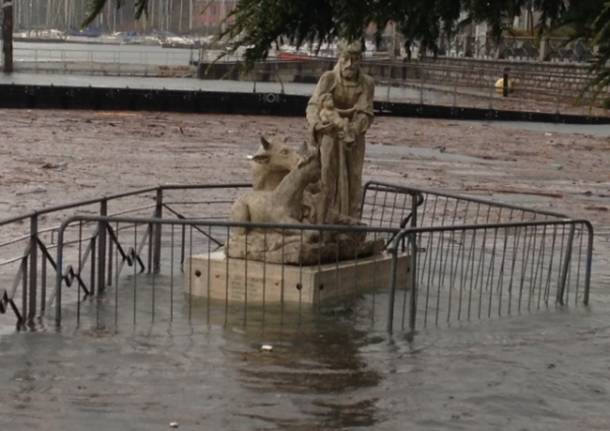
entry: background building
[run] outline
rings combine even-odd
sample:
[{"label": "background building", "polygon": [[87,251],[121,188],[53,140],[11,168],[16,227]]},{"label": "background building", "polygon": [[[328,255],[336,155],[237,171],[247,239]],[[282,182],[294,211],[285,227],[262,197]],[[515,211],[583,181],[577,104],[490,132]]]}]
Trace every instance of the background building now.
[{"label": "background building", "polygon": [[[134,0],[124,0],[122,9],[118,9],[109,1],[104,10],[92,24],[88,30],[98,32],[137,31],[164,31],[181,34],[193,32],[202,33],[211,33],[221,29],[224,20],[237,3],[237,0],[150,0],[146,17],[137,21],[134,16]],[[28,0],[14,2],[15,31],[42,30],[54,29],[66,32],[79,30],[88,10],[88,2],[81,0]]]},{"label": "background building", "polygon": [[225,20],[231,11],[237,5],[238,1],[236,0],[199,0],[197,3],[197,10],[200,12],[195,15],[196,27],[207,32],[214,32],[220,30],[224,30],[225,26]]}]

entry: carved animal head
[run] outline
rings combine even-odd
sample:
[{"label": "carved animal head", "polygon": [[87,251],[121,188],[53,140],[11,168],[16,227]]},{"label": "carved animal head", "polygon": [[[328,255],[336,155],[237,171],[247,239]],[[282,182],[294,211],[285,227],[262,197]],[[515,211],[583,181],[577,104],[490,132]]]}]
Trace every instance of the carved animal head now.
[{"label": "carved animal head", "polygon": [[289,171],[296,167],[300,159],[298,152],[286,143],[286,139],[281,141],[276,139],[268,140],[263,136],[260,137],[261,145],[256,153],[248,157],[252,161],[261,168],[262,168],[270,172],[273,171]]},{"label": "carved animal head", "polygon": [[304,179],[306,184],[320,180],[321,172],[321,165],[320,160],[319,151],[315,150],[311,150],[303,155],[297,167],[297,171],[302,175]]}]

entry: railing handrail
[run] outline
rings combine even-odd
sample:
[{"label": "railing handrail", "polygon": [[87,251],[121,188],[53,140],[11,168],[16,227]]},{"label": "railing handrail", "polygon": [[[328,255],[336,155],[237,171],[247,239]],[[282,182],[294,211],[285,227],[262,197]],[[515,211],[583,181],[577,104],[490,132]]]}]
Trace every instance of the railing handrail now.
[{"label": "railing handrail", "polygon": [[392,241],[397,244],[404,236],[415,233],[461,231],[506,228],[532,227],[543,226],[571,225],[584,224],[592,234],[593,227],[590,221],[583,219],[569,219],[538,221],[527,221],[454,225],[419,227],[412,227],[396,228],[353,225],[319,224],[260,223],[250,222],[214,221],[209,219],[185,218],[168,219],[153,217],[127,217],[84,215],[76,214],[63,221],[58,231],[62,234],[69,225],[77,221],[91,223],[97,222],[110,223],[121,223],[171,225],[204,225],[214,227],[292,230],[306,230],[329,231],[384,233],[393,233],[398,235]]},{"label": "railing handrail", "polygon": [[404,227],[393,241],[397,243],[403,238],[408,235],[431,232],[439,232],[462,231],[477,230],[511,228],[528,227],[549,226],[572,225],[584,224],[592,236],[594,230],[590,221],[583,219],[564,219],[562,220],[531,221],[499,223],[477,224],[455,225],[420,227]]},{"label": "railing handrail", "polygon": [[61,233],[71,224],[78,221],[89,222],[147,224],[170,225],[204,225],[214,227],[239,228],[269,229],[288,230],[315,230],[320,231],[353,232],[388,233],[397,233],[401,231],[401,228],[379,227],[356,225],[314,224],[263,223],[247,222],[219,221],[212,221],[208,219],[186,218],[167,219],[152,217],[125,217],[82,215],[74,215],[63,221],[58,231]]},{"label": "railing handrail", "polygon": [[397,190],[409,193],[424,193],[455,199],[463,200],[503,208],[555,217],[568,220],[572,219],[564,214],[529,208],[511,204],[503,203],[472,197],[454,194],[433,190],[416,188],[391,184],[375,181],[367,181],[364,186],[365,191],[372,186],[376,186],[385,187],[386,189],[380,191],[386,191]]},{"label": "railing handrail", "polygon": [[188,185],[177,185],[173,184],[156,186],[112,195],[64,204],[30,212],[26,214],[5,219],[0,221],[0,227],[8,224],[25,220],[35,216],[45,215],[54,212],[61,211],[99,203],[103,201],[109,201],[146,193],[150,193],[158,190],[203,189],[226,188],[241,188],[250,187],[252,183],[237,183],[233,184],[220,184],[202,185],[198,184]]}]

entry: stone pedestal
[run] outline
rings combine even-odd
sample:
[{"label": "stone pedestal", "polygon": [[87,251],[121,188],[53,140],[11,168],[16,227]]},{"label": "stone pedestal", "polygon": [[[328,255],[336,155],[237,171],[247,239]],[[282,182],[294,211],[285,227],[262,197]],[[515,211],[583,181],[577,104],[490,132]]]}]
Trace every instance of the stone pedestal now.
[{"label": "stone pedestal", "polygon": [[[356,260],[346,260],[335,263],[309,266],[286,265],[234,258],[227,258],[221,250],[210,254],[192,256],[185,261],[185,292],[195,297],[200,297],[223,301],[249,303],[270,303],[291,302],[307,304],[317,304],[324,301],[336,300],[375,290],[388,291],[391,277],[391,255],[381,254]],[[398,256],[396,289],[408,289],[410,255],[403,254]]]}]

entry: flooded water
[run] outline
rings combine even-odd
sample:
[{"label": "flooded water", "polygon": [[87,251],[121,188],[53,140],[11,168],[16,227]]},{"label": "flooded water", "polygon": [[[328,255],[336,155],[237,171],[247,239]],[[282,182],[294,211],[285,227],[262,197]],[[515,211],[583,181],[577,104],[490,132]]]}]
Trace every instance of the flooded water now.
[{"label": "flooded water", "polygon": [[[606,308],[587,311],[553,312],[421,333],[411,343],[401,336],[389,337],[385,332],[369,331],[344,318],[291,321],[227,325],[141,324],[117,334],[101,330],[26,333],[0,337],[0,427],[8,429],[166,429],[171,422],[179,422],[180,429],[285,430],[349,429],[504,430],[606,430],[610,425],[610,414],[607,409],[610,398],[610,325]],[[262,344],[272,345],[272,351],[262,351]]]},{"label": "flooded water", "polygon": [[[0,428],[5,429],[128,429],[132,430],[165,429],[177,421],[180,429],[291,430],[380,429],[467,430],[607,430],[610,426],[610,334],[608,282],[594,270],[591,308],[556,309],[480,322],[460,323],[447,327],[420,330],[412,340],[399,331],[390,336],[385,330],[385,296],[367,294],[338,308],[327,308],[315,313],[306,307],[225,307],[225,303],[188,302],[182,292],[183,280],[160,276],[124,274],[119,290],[111,288],[101,300],[86,300],[76,309],[74,290],[66,290],[62,330],[57,332],[50,321],[38,331],[0,334]],[[75,324],[77,310],[81,315],[78,329]]]},{"label": "flooded water", "polygon": [[[36,332],[15,333],[8,325],[0,326],[0,429],[52,430],[113,429],[145,430],[169,428],[169,423],[179,423],[179,429],[276,430],[405,430],[607,430],[610,426],[610,301],[607,259],[610,243],[597,238],[595,253],[590,308],[555,309],[488,320],[420,329],[413,339],[398,330],[391,336],[385,331],[387,296],[366,294],[339,307],[322,309],[315,313],[306,307],[225,307],[225,303],[186,302],[180,276],[170,284],[167,267],[156,277],[124,273],[118,291],[111,287],[102,299],[85,300],[78,310],[74,288],[64,290],[63,327],[57,332],[50,320]],[[77,311],[81,322],[76,328]]]},{"label": "flooded water", "polygon": [[[112,289],[103,300],[83,303],[80,328],[75,327],[76,307],[74,301],[64,309],[65,324],[59,332],[50,325],[35,332],[16,333],[5,314],[0,321],[0,429],[35,430],[129,429],[134,430],[167,429],[175,421],[180,429],[273,430],[400,429],[435,430],[610,430],[610,261],[610,243],[607,236],[596,237],[592,286],[591,307],[548,311],[419,331],[413,340],[398,332],[390,336],[384,329],[384,297],[366,297],[347,306],[314,313],[304,309],[233,310],[196,303],[188,307],[179,289],[168,297],[168,284],[157,279],[156,313],[152,313],[150,292],[128,290],[133,279],[126,277],[117,303]],[[99,85],[175,85],[185,88],[247,88],[251,83],[161,79],[153,81],[82,77],[14,74],[11,78],[0,76],[0,81],[17,80],[81,85],[88,80]],[[470,157],[423,148],[397,149],[391,146],[372,145],[367,150],[371,160],[403,156],[426,159],[475,161]],[[494,122],[489,127],[529,129],[546,133],[579,133],[608,136],[608,126],[567,126],[550,124]],[[311,85],[294,86],[292,91],[310,94]],[[262,345],[271,345],[271,351],[262,350]]]},{"label": "flooded water", "polygon": [[568,124],[552,123],[530,122],[501,122],[487,122],[491,127],[503,129],[524,130],[536,131],[555,134],[579,134],[600,137],[610,137],[610,125],[584,125]]}]

